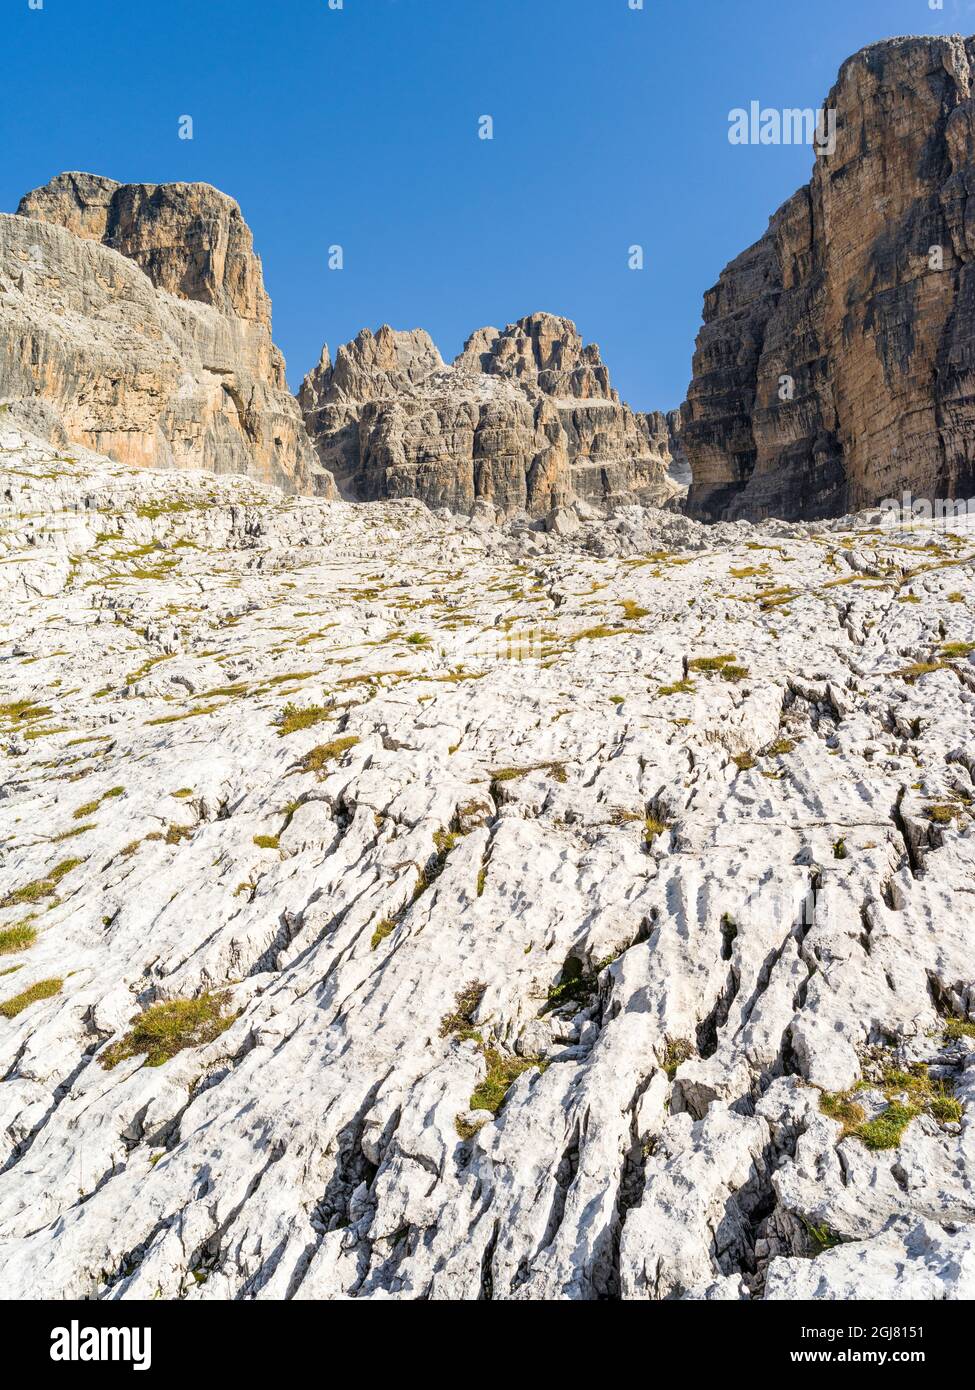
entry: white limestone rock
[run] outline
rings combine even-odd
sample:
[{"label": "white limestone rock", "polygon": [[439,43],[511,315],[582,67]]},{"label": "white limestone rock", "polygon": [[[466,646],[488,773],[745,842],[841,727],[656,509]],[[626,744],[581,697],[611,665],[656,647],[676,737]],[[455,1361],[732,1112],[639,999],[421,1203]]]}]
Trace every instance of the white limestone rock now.
[{"label": "white limestone rock", "polygon": [[[971,1296],[975,1187],[975,962],[971,788],[974,765],[973,532],[879,534],[865,523],[707,527],[663,511],[629,505],[604,521],[575,507],[572,534],[435,515],[416,499],[363,505],[288,496],[244,476],[130,469],[74,446],[67,454],[0,423],[0,577],[7,619],[0,642],[0,1282],[8,1298],[720,1299]],[[101,1065],[149,1006],[217,997],[227,1029],[153,1067],[141,1053]],[[893,1102],[910,1108],[878,1148],[867,1144]]]}]

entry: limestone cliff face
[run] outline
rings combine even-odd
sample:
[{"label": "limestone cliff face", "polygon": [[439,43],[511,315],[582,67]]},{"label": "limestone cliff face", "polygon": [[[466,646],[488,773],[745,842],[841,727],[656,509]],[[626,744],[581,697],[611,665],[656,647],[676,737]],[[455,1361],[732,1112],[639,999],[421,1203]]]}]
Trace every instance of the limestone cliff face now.
[{"label": "limestone cliff face", "polygon": [[318,461],[286,382],[283,358],[270,337],[270,305],[249,231],[235,202],[206,185],[122,185],[92,175],[65,174],[23,198],[17,217],[0,215],[0,396],[56,436],[85,445],[127,463],[245,473],[293,490],[334,494],[334,484]]},{"label": "limestone cliff face", "polygon": [[80,173],[66,173],[24,196],[19,206],[18,215],[58,224],[81,236],[104,243],[139,264],[156,287],[183,298],[211,305],[226,314],[263,325],[270,331],[271,305],[263,284],[261,261],[254,251],[252,235],[235,200],[207,184],[123,185],[102,177]]},{"label": "limestone cliff face", "polygon": [[652,451],[665,461],[669,478],[676,487],[686,492],[691,480],[691,472],[683,445],[681,410],[667,412],[651,411],[645,416]]},{"label": "limestone cliff face", "polygon": [[701,518],[820,517],[858,510],[909,489],[918,497],[971,496],[975,488],[975,228],[975,40],[957,37],[895,39],[866,48],[845,63],[825,105],[837,112],[836,152],[818,158],[811,182],[777,211],[764,238],[729,265],[706,297],[681,437],[694,475],[688,506]]},{"label": "limestone cliff face", "polygon": [[536,387],[546,394],[558,398],[603,399],[619,403],[619,398],[610,385],[608,369],[601,361],[598,346],[585,345],[573,322],[551,314],[537,313],[521,320],[502,331],[489,327],[480,329],[469,338],[455,364],[459,369],[504,376]]},{"label": "limestone cliff face", "polygon": [[326,349],[317,368],[306,379],[298,397],[322,464],[333,472],[344,495],[365,500],[415,495],[431,505],[467,511],[479,500],[491,501],[503,514],[523,510],[538,516],[577,498],[599,501],[633,492],[646,501],[662,501],[671,489],[665,477],[667,460],[652,436],[647,417],[636,415],[620,403],[595,345],[585,346],[571,321],[539,313],[504,329],[478,329],[453,364],[447,366],[425,332],[400,333],[384,326],[374,335],[367,330],[339,351],[333,366]]}]

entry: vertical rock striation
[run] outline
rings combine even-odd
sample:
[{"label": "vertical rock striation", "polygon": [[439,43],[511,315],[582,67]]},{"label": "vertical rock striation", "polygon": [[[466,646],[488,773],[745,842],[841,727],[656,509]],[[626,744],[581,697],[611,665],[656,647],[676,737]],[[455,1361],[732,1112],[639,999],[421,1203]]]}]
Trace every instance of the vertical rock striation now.
[{"label": "vertical rock striation", "polygon": [[975,38],[898,38],[868,47],[847,61],[825,105],[837,112],[836,152],[819,157],[810,183],[778,210],[761,240],[730,264],[707,295],[683,422],[683,442],[694,476],[688,507],[697,518],[817,518],[857,510],[910,489],[917,497],[944,498],[975,493],[975,218],[967,203],[975,178]]}]

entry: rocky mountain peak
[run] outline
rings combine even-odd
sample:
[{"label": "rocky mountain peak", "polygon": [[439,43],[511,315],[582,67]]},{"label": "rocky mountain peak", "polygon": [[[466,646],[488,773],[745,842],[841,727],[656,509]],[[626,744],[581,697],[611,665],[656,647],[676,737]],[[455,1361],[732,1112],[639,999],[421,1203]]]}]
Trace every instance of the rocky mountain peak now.
[{"label": "rocky mountain peak", "polygon": [[652,435],[647,417],[634,415],[612,390],[597,347],[586,345],[571,320],[539,312],[501,330],[477,329],[452,365],[446,365],[429,335],[421,330],[402,332],[385,325],[374,334],[367,329],[337,351],[334,366],[326,347],[318,367],[306,377],[298,397],[322,465],[333,473],[345,497],[360,500],[412,496],[435,506],[469,512],[478,501],[490,502],[502,516],[522,509],[537,516],[579,498],[592,502],[630,494],[661,503],[674,491],[665,474],[671,458],[666,428]]},{"label": "rocky mountain peak", "polygon": [[295,491],[334,492],[334,483],[320,467],[287,382],[283,358],[271,338],[271,308],[250,231],[235,201],[206,184],[122,184],[90,173],[65,173],[23,197],[16,216],[0,214],[0,381],[4,400],[20,419],[55,442],[87,445],[123,463],[244,473]]},{"label": "rocky mountain peak", "polygon": [[203,183],[125,184],[87,173],[65,173],[23,197],[17,214],[35,220],[55,223],[78,235],[111,247],[140,265],[155,287],[185,299],[212,305],[220,311],[270,328],[271,304],[263,283],[261,261],[254,251],[252,235],[235,200]]},{"label": "rocky mountain peak", "polygon": [[569,319],[545,312],[540,312],[525,317],[501,330],[486,326],[470,336],[454,365],[462,370],[507,376],[532,386],[550,396],[605,399],[619,403],[619,397],[610,386],[608,370],[601,360],[598,346],[585,344],[574,323]]},{"label": "rocky mountain peak", "polygon": [[428,334],[424,330],[398,331],[384,324],[375,333],[365,328],[350,342],[339,348],[333,366],[326,343],[318,365],[304,380],[299,396],[305,410],[314,410],[327,405],[391,398],[410,389],[432,373],[445,367],[441,354]]},{"label": "rocky mountain peak", "polygon": [[59,174],[47,184],[24,195],[18,207],[18,214],[36,220],[56,223],[77,235],[93,240],[102,241],[106,233],[113,196],[123,186],[116,181],[105,177],[84,172],[71,171]]}]

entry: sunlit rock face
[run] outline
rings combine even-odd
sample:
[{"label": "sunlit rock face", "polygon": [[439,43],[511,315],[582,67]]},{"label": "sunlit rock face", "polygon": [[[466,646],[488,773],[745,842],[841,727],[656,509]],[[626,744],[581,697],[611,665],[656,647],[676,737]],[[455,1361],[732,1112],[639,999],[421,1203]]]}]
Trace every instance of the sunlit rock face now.
[{"label": "sunlit rock face", "polygon": [[698,517],[816,517],[851,512],[910,490],[916,497],[940,498],[975,495],[975,232],[967,204],[975,179],[975,40],[956,37],[895,39],[866,48],[845,63],[825,105],[836,112],[836,149],[817,158],[812,180],[775,214],[764,237],[729,265],[707,297],[684,417],[683,441],[694,476],[688,507]]},{"label": "sunlit rock face", "polygon": [[261,261],[254,251],[252,235],[235,200],[207,184],[120,184],[107,178],[81,173],[65,173],[24,196],[18,208],[18,215],[62,226],[75,234],[105,244],[140,265],[155,287],[179,297],[211,305],[225,314],[271,328],[271,304],[264,288]]},{"label": "sunlit rock face", "polygon": [[22,199],[18,216],[0,216],[0,395],[24,421],[57,439],[84,444],[126,463],[246,473],[295,491],[333,492],[334,486],[318,462],[285,379],[284,360],[270,337],[270,305],[250,233],[235,202],[206,184],[124,185],[86,174],[64,174]]},{"label": "sunlit rock face", "polygon": [[353,499],[415,496],[433,506],[468,512],[478,501],[490,503],[504,516],[521,510],[539,516],[579,499],[600,503],[626,495],[645,502],[661,502],[674,491],[666,476],[669,457],[647,419],[621,404],[595,345],[585,345],[570,320],[539,313],[501,331],[488,327],[474,333],[452,365],[446,365],[425,331],[398,332],[385,325],[375,335],[367,330],[339,350],[333,366],[326,347],[318,366],[306,379],[298,396],[322,465],[333,472],[344,495]]}]

